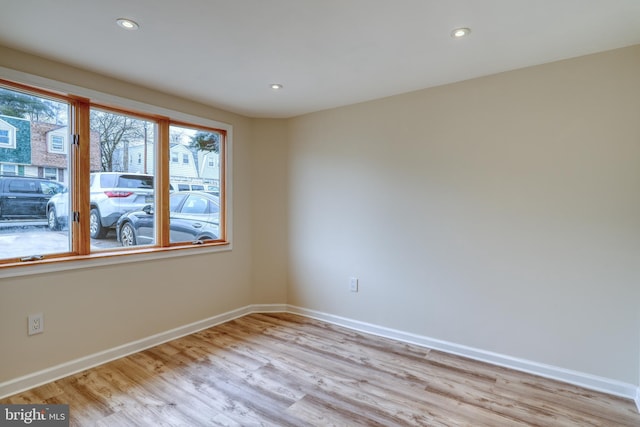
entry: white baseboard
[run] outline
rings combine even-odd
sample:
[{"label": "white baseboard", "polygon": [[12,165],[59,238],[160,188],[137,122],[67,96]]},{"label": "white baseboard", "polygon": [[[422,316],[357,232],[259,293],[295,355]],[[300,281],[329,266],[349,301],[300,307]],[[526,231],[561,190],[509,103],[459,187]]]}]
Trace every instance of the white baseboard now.
[{"label": "white baseboard", "polygon": [[251,313],[269,313],[288,312],[288,304],[256,304],[248,306]]},{"label": "white baseboard", "polygon": [[628,398],[635,401],[640,412],[640,388],[635,385],[589,374],[499,354],[427,337],[392,329],[317,311],[289,305],[287,311],[308,317],[324,321],[351,329],[429,348],[512,369],[548,378],[617,396]]},{"label": "white baseboard", "polygon": [[157,345],[234,319],[255,312],[281,312],[286,311],[286,304],[278,305],[250,305],[157,334],[113,348],[93,354],[4,382],[0,384],[0,399],[50,382],[143,350],[150,348]]},{"label": "white baseboard", "polygon": [[358,331],[389,338],[485,362],[584,387],[590,389],[634,400],[640,412],[640,387],[610,379],[498,354],[453,343],[375,325],[326,313],[285,304],[261,304],[250,305],[132,342],[1,383],[0,384],[0,399],[56,380],[160,344],[252,313],[288,312],[314,318]]}]

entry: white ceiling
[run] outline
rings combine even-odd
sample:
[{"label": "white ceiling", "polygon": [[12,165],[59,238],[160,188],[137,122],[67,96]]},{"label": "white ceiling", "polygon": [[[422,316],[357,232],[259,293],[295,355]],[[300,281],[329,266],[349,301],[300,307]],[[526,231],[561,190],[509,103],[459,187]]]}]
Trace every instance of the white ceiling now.
[{"label": "white ceiling", "polygon": [[[172,94],[253,117],[288,117],[500,72],[640,43],[640,0],[54,0],[0,0],[0,44]],[[141,24],[138,31],[124,31],[114,21],[120,17],[130,18]],[[470,27],[473,32],[466,39],[454,40],[450,35],[453,28]],[[277,92],[269,88],[270,83],[281,83],[285,88]]]}]

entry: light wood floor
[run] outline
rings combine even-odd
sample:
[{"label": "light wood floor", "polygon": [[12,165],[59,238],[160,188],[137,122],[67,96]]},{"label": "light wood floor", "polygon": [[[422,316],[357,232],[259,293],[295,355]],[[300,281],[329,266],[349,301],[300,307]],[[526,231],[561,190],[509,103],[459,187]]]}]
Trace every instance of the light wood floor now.
[{"label": "light wood floor", "polygon": [[54,382],[5,399],[1,403],[27,403],[70,404],[71,426],[253,426],[258,425],[281,426],[546,426],[640,426],[640,417],[632,401],[603,394],[415,346],[364,334],[300,316],[280,313],[249,315]]}]

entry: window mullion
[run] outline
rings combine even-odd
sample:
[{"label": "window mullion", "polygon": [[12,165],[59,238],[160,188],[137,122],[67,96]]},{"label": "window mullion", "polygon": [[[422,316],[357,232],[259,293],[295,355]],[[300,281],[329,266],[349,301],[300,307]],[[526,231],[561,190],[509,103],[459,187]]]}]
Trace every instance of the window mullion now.
[{"label": "window mullion", "polygon": [[157,120],[158,132],[158,147],[156,159],[156,195],[157,199],[156,203],[157,239],[157,244],[162,247],[166,247],[170,245],[169,226],[169,177],[170,173],[169,168],[170,147],[169,140],[169,128],[170,124],[169,120],[163,119]]},{"label": "window mullion", "polygon": [[221,132],[221,140],[219,152],[221,161],[219,161],[220,165],[220,182],[219,186],[220,202],[220,228],[221,232],[219,237],[226,242],[227,239],[227,227],[225,226],[226,222],[227,202],[226,196],[227,192],[226,185],[226,178],[227,174],[226,170],[227,164],[227,132]]},{"label": "window mullion", "polygon": [[90,190],[89,186],[90,164],[90,103],[83,101],[75,101],[74,118],[74,134],[78,135],[78,144],[73,144],[72,171],[73,192],[72,195],[72,212],[78,212],[79,216],[78,221],[70,222],[72,229],[72,235],[74,251],[81,255],[86,255],[90,253],[89,221],[90,203]]}]

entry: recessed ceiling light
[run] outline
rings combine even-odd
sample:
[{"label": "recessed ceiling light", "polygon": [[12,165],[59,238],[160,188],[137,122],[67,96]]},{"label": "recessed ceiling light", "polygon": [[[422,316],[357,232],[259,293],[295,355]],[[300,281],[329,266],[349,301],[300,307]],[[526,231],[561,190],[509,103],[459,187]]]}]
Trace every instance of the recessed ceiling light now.
[{"label": "recessed ceiling light", "polygon": [[122,28],[129,30],[137,30],[139,27],[138,23],[132,20],[124,18],[120,18],[116,20],[117,25],[118,25]]},{"label": "recessed ceiling light", "polygon": [[456,28],[451,32],[451,36],[454,38],[462,38],[468,35],[471,31],[469,28]]},{"label": "recessed ceiling light", "polygon": [[272,84],[270,84],[270,88],[274,90],[279,90],[283,88],[283,86],[282,84],[274,83]]}]

